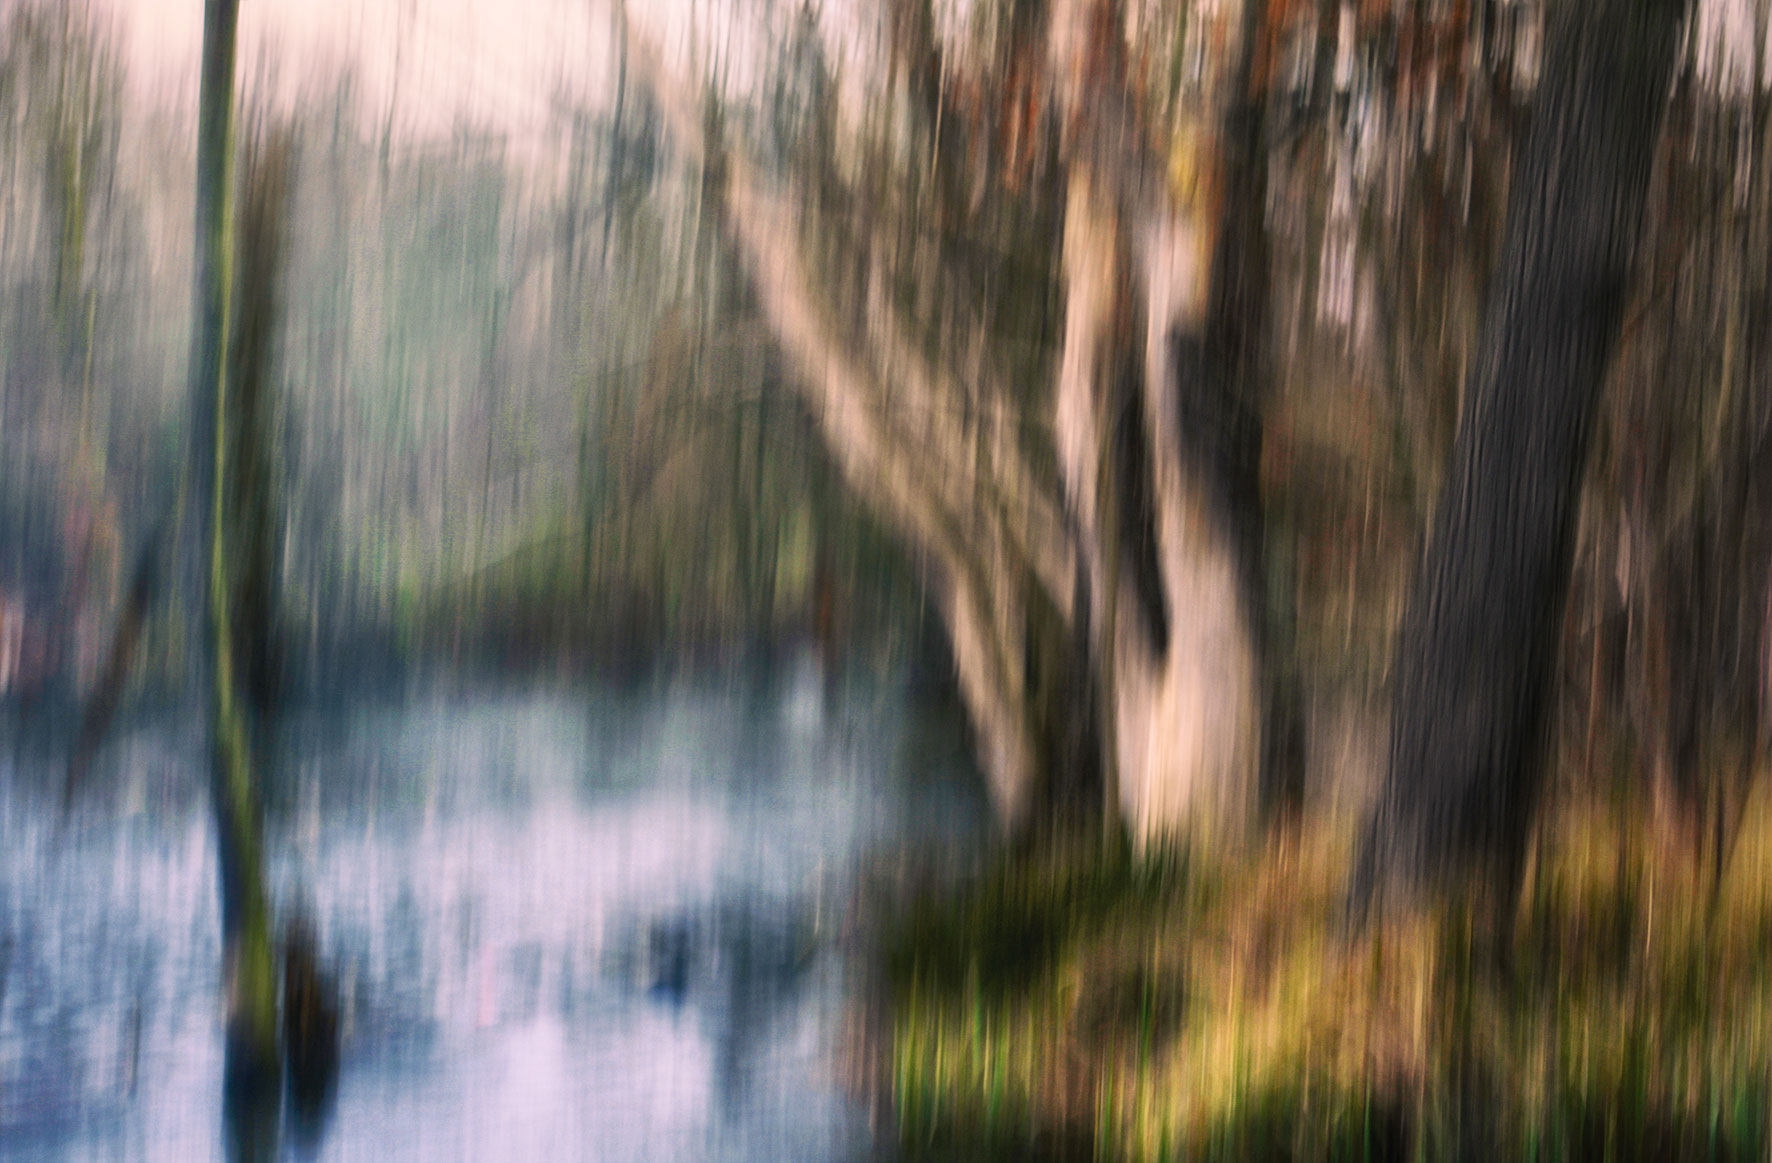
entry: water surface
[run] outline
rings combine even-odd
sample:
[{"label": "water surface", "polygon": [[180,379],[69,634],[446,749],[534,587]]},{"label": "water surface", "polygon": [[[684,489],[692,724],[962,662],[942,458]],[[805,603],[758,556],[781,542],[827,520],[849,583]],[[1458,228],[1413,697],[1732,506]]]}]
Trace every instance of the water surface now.
[{"label": "water surface", "polygon": [[[284,1136],[290,1156],[328,1160],[851,1160],[870,1150],[866,1113],[833,1069],[855,974],[844,939],[858,873],[915,846],[963,850],[983,829],[984,803],[954,716],[911,700],[901,682],[848,681],[835,693],[806,660],[767,677],[656,686],[640,693],[597,690],[490,691],[375,699],[290,716],[268,805],[274,898],[308,910],[341,983],[346,1034],[337,1100],[314,1142]],[[50,810],[57,758],[41,748],[10,745],[0,766],[0,1159],[198,1161],[221,1158],[219,971],[214,839],[200,774],[201,741],[193,721],[166,712],[117,731],[74,818],[59,829]]]}]

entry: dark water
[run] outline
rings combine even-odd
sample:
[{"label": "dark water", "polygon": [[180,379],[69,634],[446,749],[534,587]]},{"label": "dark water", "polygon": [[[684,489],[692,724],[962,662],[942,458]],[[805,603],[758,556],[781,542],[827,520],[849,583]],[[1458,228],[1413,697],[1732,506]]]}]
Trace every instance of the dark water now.
[{"label": "dark water", "polygon": [[[914,844],[961,847],[977,842],[985,809],[952,715],[916,706],[898,683],[848,683],[834,700],[809,661],[771,677],[629,694],[593,691],[431,696],[296,717],[269,806],[273,892],[281,906],[304,902],[342,985],[345,1037],[337,1101],[314,1144],[285,1143],[289,1154],[329,1160],[845,1160],[870,1150],[866,1114],[835,1076],[839,1031],[855,974],[841,941],[858,870]],[[46,807],[54,757],[12,746],[0,760],[0,1159],[201,1161],[221,1158],[221,1043],[214,839],[199,774],[196,725],[165,715],[117,734],[78,813],[59,831]]]}]

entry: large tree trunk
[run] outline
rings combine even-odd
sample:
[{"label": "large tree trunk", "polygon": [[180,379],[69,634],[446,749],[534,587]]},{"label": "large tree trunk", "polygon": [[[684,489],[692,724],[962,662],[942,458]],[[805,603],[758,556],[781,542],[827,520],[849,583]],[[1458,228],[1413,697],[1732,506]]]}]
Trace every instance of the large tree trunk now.
[{"label": "large tree trunk", "polygon": [[1486,310],[1479,359],[1469,384],[1445,488],[1399,635],[1388,773],[1358,859],[1352,904],[1362,918],[1376,893],[1390,886],[1422,887],[1440,875],[1477,868],[1499,901],[1511,898],[1543,772],[1543,729],[1570,573],[1575,504],[1599,387],[1618,331],[1646,197],[1653,149],[1677,47],[1678,0],[1608,0],[1563,6],[1555,15],[1533,119],[1519,149],[1505,244]]}]

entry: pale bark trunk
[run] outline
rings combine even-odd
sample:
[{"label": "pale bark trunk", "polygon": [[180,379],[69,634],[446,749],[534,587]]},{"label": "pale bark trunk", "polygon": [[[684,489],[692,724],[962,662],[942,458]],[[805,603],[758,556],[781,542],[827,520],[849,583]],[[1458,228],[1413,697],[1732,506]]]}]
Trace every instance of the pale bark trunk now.
[{"label": "pale bark trunk", "polygon": [[[1139,129],[1124,102],[1115,4],[1070,0],[1052,9],[1050,52],[1061,85],[1070,169],[1064,238],[1066,321],[1054,416],[1065,491],[1086,557],[1098,655],[1111,678],[1111,752],[1119,809],[1139,846],[1168,842],[1235,846],[1251,829],[1257,816],[1262,728],[1261,668],[1251,630],[1257,622],[1232,505],[1254,501],[1224,487],[1215,427],[1189,432],[1203,417],[1185,398],[1186,354],[1199,346],[1208,325],[1221,208],[1216,197],[1221,161],[1205,131],[1185,155],[1166,159],[1183,172],[1164,182],[1162,161],[1139,145]],[[1115,435],[1129,412],[1144,419],[1125,436],[1142,447],[1116,447]],[[1247,83],[1246,70],[1235,69],[1228,84]],[[1221,116],[1210,106],[1201,123],[1211,125]]]},{"label": "pale bark trunk", "polygon": [[[872,296],[864,334],[850,337],[828,310],[805,259],[792,206],[740,155],[714,153],[708,163],[726,230],[751,277],[759,305],[798,375],[793,378],[847,484],[900,528],[929,561],[950,633],[961,693],[974,724],[980,757],[999,816],[1014,828],[1026,820],[1039,771],[1036,724],[1029,712],[1025,668],[1027,610],[1021,587],[1030,573],[1068,621],[1072,595],[1071,548],[1056,507],[1033,483],[1035,477],[1006,438],[999,436],[979,448],[952,429],[944,402],[959,394],[919,353],[882,294]],[[633,66],[649,84],[679,144],[696,158],[710,154],[701,119],[646,46],[629,44]]]},{"label": "pale bark trunk", "polygon": [[[1199,225],[1178,214],[1158,224],[1166,235],[1162,268],[1137,286],[1120,212],[1085,172],[1071,181],[1065,233],[1066,329],[1055,411],[1062,469],[1084,547],[1098,650],[1112,676],[1111,743],[1118,805],[1137,842],[1232,839],[1252,822],[1259,733],[1255,662],[1250,646],[1234,547],[1207,506],[1203,486],[1183,457],[1166,333],[1188,323],[1189,282],[1205,280]],[[1112,439],[1120,411],[1134,405],[1144,417],[1145,458],[1116,457]],[[1135,325],[1138,291],[1144,291],[1144,328],[1150,336],[1142,373],[1128,376],[1123,336]],[[1135,554],[1153,548],[1160,592],[1153,595],[1137,583]],[[1149,480],[1126,479],[1127,461],[1147,468]],[[1147,489],[1148,512],[1129,502],[1131,493]],[[1141,400],[1128,400],[1124,393],[1141,390]]]}]

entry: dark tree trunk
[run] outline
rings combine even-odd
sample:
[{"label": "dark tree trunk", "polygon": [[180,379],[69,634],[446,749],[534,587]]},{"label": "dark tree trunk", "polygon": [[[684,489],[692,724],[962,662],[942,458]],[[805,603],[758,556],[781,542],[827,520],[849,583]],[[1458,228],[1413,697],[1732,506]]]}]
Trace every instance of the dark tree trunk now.
[{"label": "dark tree trunk", "polygon": [[[1182,414],[1196,419],[1182,424],[1184,433],[1199,426],[1192,455],[1198,463],[1215,463],[1219,500],[1235,544],[1260,678],[1262,746],[1258,776],[1260,802],[1268,818],[1292,815],[1303,805],[1302,719],[1297,684],[1292,673],[1294,613],[1289,585],[1274,584],[1287,576],[1286,563],[1267,534],[1275,523],[1262,491],[1261,466],[1272,375],[1268,353],[1271,267],[1267,223],[1267,107],[1263,99],[1270,62],[1264,60],[1270,4],[1251,0],[1245,7],[1236,96],[1226,119],[1224,213],[1213,261],[1212,295],[1197,376],[1188,377],[1186,351],[1176,350]],[[1190,406],[1187,395],[1190,386],[1200,393]]]},{"label": "dark tree trunk", "polygon": [[[1028,815],[1026,839],[1039,840],[1070,831],[1084,832],[1100,827],[1106,799],[1102,766],[1103,745],[1096,686],[1101,681],[1093,659],[1091,631],[1084,602],[1070,627],[1030,578],[1025,585],[1028,622],[1026,643],[1027,688],[1038,753],[1036,809]],[[1088,585],[1085,577],[1079,576],[1079,589]]]},{"label": "dark tree trunk", "polygon": [[283,519],[276,461],[275,352],[281,307],[279,289],[293,144],[288,129],[259,129],[244,151],[236,250],[234,322],[230,328],[230,413],[225,419],[231,451],[229,556],[237,565],[233,591],[233,634],[240,687],[251,715],[255,758],[263,761],[262,737],[281,693],[284,668],[283,644],[279,617]]},{"label": "dark tree trunk", "polygon": [[1506,240],[1487,304],[1479,358],[1467,391],[1449,472],[1398,640],[1389,769],[1355,869],[1354,918],[1363,918],[1376,893],[1392,886],[1422,887],[1450,872],[1478,870],[1500,900],[1510,899],[1543,773],[1542,734],[1569,578],[1575,506],[1599,387],[1618,331],[1645,201],[1655,140],[1676,55],[1682,0],[1609,0],[1563,6],[1547,35],[1548,52],[1531,124],[1518,151]]},{"label": "dark tree trunk", "polygon": [[238,684],[227,535],[235,512],[231,490],[238,470],[230,444],[228,361],[234,285],[230,225],[232,220],[233,86],[238,0],[207,0],[200,96],[196,191],[193,343],[190,366],[192,409],[190,492],[207,615],[200,664],[208,690],[212,796],[218,835],[218,867],[228,1015],[223,1102],[229,1158],[240,1160],[271,1159],[275,1154],[282,1077],[275,1018],[277,989],[263,873],[261,820]]}]

